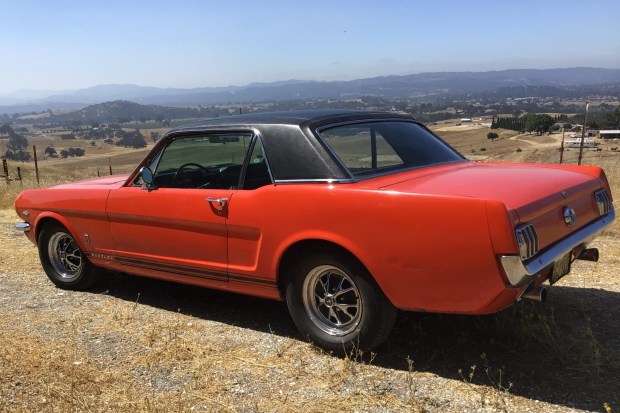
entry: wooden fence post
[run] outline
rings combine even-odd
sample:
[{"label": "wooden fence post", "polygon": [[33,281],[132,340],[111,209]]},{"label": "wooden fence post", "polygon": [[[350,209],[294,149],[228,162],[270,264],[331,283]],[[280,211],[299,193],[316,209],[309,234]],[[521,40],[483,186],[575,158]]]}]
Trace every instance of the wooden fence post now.
[{"label": "wooden fence post", "polygon": [[4,176],[6,180],[7,186],[10,182],[8,167],[7,161],[8,160],[4,159],[2,161]]},{"label": "wooden fence post", "polygon": [[35,164],[35,172],[37,183],[38,186],[40,183],[39,173],[38,164],[37,154],[35,145],[33,145],[34,158]]},{"label": "wooden fence post", "polygon": [[21,171],[21,167],[17,167],[16,170],[17,168],[17,174],[18,178],[16,178],[20,181],[20,185],[22,180]]},{"label": "wooden fence post", "polygon": [[112,175],[113,175],[112,167],[111,162],[111,158],[109,158],[109,174]]}]

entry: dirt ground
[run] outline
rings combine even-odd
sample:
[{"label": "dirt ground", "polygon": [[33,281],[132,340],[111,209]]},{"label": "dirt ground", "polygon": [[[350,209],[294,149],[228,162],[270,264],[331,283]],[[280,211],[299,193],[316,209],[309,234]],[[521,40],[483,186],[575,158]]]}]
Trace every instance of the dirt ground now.
[{"label": "dirt ground", "polygon": [[[318,350],[299,336],[283,303],[111,273],[90,292],[72,292],[56,289],[47,279],[39,263],[36,249],[14,226],[18,218],[11,209],[0,209],[0,412],[121,411],[324,412],[337,411],[378,412],[548,412],[620,410],[620,226],[618,222],[593,244],[602,252],[599,263],[576,261],[572,273],[550,289],[547,303],[523,301],[498,314],[481,317],[407,313],[401,313],[391,337],[375,354],[338,358]],[[560,156],[554,148],[529,136],[519,136],[506,130],[494,143],[486,139],[487,128],[439,132],[465,155],[485,153],[488,159],[536,161]],[[620,194],[620,154],[606,150],[587,152],[588,159],[605,165],[618,198]],[[573,163],[575,151],[564,154]]]}]

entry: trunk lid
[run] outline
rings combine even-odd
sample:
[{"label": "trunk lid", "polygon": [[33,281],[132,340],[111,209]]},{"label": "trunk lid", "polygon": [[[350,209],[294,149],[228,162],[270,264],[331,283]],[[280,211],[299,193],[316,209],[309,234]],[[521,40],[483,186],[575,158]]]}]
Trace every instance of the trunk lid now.
[{"label": "trunk lid", "polygon": [[[602,172],[600,168],[567,166],[499,163],[466,163],[455,166],[431,168],[427,171],[412,171],[408,178],[397,182],[379,184],[380,189],[403,192],[442,196],[472,197],[503,202],[507,209],[515,212],[519,220],[515,225],[529,223],[534,224],[539,237],[539,245],[541,249],[549,245],[599,217],[599,213],[594,195],[595,190],[607,187],[601,176]],[[567,207],[573,209],[577,218],[575,224],[567,225],[564,219],[564,211]]]}]

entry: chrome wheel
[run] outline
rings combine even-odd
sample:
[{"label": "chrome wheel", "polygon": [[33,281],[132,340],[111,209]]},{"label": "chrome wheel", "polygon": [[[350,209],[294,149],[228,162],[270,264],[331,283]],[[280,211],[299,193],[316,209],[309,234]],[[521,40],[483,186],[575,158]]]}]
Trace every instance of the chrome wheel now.
[{"label": "chrome wheel", "polygon": [[330,265],[321,265],[312,269],[305,278],[302,289],[303,293],[303,303],[307,314],[314,325],[327,334],[334,336],[343,336],[350,333],[356,329],[362,317],[363,307],[360,293],[357,286],[351,277],[337,267]]},{"label": "chrome wheel", "polygon": [[62,232],[55,232],[50,238],[48,244],[48,254],[50,263],[56,273],[62,278],[66,280],[71,280],[79,275],[83,264],[83,260],[81,252],[78,245],[72,237],[66,233]]}]

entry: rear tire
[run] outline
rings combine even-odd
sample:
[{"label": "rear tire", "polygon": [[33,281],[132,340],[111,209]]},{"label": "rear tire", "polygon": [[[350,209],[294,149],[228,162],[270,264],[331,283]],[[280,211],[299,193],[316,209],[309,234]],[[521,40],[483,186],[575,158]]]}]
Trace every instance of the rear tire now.
[{"label": "rear tire", "polygon": [[85,290],[91,287],[99,278],[99,269],[92,264],[81,251],[75,240],[68,230],[63,226],[57,223],[52,223],[45,226],[41,231],[38,238],[38,247],[40,260],[44,270],[51,281],[59,288],[70,290]]},{"label": "rear tire", "polygon": [[286,289],[286,300],[291,315],[300,332],[313,343],[329,352],[344,354],[359,350],[365,352],[371,351],[383,342],[392,330],[397,315],[397,311],[374,282],[368,272],[359,262],[342,254],[326,252],[313,255],[299,263],[294,269],[293,277]]}]

